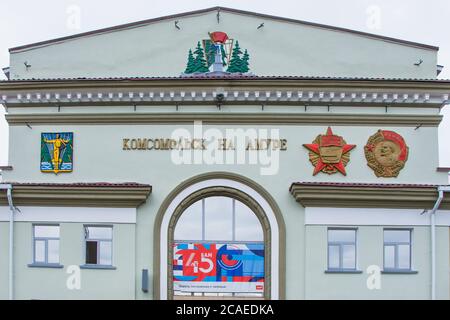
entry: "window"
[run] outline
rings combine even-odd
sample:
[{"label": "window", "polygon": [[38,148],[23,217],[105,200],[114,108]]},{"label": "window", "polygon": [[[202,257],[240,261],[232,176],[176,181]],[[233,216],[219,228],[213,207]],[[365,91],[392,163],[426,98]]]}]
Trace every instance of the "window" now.
[{"label": "window", "polygon": [[[223,196],[211,196],[199,200],[187,207],[177,221],[174,231],[174,256],[172,268],[173,276],[174,296],[243,298],[262,298],[264,294],[265,276],[264,231],[260,221],[255,213],[248,205],[234,198]],[[209,280],[203,280],[206,274]],[[221,285],[215,284],[217,280]],[[214,257],[213,261],[208,257]]]},{"label": "window", "polygon": [[384,229],[384,270],[411,270],[411,230],[407,229]]},{"label": "window", "polygon": [[328,270],[342,271],[351,270],[356,270],[356,229],[328,229]]},{"label": "window", "polygon": [[264,236],[262,227],[257,217],[249,207],[240,201],[231,198],[220,196],[214,196],[199,200],[186,209],[179,219],[176,226],[174,237],[176,241],[231,241],[235,242],[244,241],[253,241],[260,242],[264,241]]},{"label": "window", "polygon": [[60,230],[58,225],[33,225],[33,264],[55,265],[59,265],[59,242]]},{"label": "window", "polygon": [[91,265],[112,266],[112,227],[108,226],[85,226],[85,239],[86,261],[86,265]]}]

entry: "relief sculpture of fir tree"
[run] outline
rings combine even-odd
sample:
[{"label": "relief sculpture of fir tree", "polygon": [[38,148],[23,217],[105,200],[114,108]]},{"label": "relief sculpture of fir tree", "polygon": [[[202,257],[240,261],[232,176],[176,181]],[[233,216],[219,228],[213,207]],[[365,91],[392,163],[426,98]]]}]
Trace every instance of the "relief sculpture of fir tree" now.
[{"label": "relief sculpture of fir tree", "polygon": [[208,72],[209,70],[207,66],[203,48],[202,47],[199,40],[199,43],[198,41],[197,46],[194,52],[195,56],[194,61],[194,71],[192,72]]},{"label": "relief sculpture of fir tree", "polygon": [[231,73],[235,73],[237,72],[242,73],[243,67],[243,61],[241,57],[240,56],[242,53],[238,41],[236,41],[236,43],[233,49],[229,67],[228,67],[227,71]]},{"label": "relief sculpture of fir tree", "polygon": [[244,73],[250,72],[249,71],[249,55],[247,49],[246,49],[242,58],[242,68],[241,72]]},{"label": "relief sculpture of fir tree", "polygon": [[189,73],[193,73],[195,69],[195,59],[193,55],[192,51],[190,48],[188,55],[188,60],[186,68],[184,72],[184,73],[189,74]]}]

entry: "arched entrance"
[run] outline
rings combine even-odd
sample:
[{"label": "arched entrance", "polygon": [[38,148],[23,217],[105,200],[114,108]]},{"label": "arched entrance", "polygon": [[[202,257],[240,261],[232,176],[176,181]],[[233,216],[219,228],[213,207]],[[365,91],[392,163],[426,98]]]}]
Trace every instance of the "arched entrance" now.
[{"label": "arched entrance", "polygon": [[[208,249],[226,250],[231,248],[250,249],[251,253],[259,252],[263,247],[264,259],[258,262],[264,264],[263,292],[259,296],[268,299],[284,299],[285,249],[285,229],[283,220],[278,207],[270,195],[260,186],[254,182],[240,175],[222,172],[199,175],[184,182],[169,194],[159,210],[155,224],[154,258],[154,295],[156,299],[172,299],[175,294],[180,294],[180,287],[176,283],[174,291],[174,253],[177,258],[176,249],[204,247]],[[207,205],[216,202],[229,203],[231,212],[238,210],[245,214],[249,220],[252,213],[262,232],[260,239],[257,233],[251,238],[244,236],[240,242],[236,227],[236,214],[231,220],[231,231],[223,230],[222,235],[207,236],[204,226],[200,228],[204,235],[187,235],[182,229],[177,229],[177,222],[183,221],[183,214],[190,215],[195,219],[195,215],[189,212],[196,211],[198,216],[199,210],[204,219],[208,213]],[[247,296],[256,297],[257,293],[250,289]],[[224,206],[221,218],[227,215],[227,210]],[[237,296],[246,296],[246,292],[240,292]],[[196,295],[211,295],[210,290],[208,294],[196,293]],[[221,293],[225,296],[230,296],[229,292]],[[254,274],[259,282],[258,274]],[[182,239],[184,237],[192,239]]]}]

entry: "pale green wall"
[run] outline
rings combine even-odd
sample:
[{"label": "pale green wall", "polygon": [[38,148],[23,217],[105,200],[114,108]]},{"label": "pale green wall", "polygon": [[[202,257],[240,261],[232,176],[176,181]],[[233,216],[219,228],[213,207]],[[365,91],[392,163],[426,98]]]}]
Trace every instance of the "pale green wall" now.
[{"label": "pale green wall", "polygon": [[[135,295],[135,225],[131,224],[113,224],[113,265],[118,268],[114,270],[93,270],[81,269],[81,290],[69,290],[66,286],[66,282],[69,276],[66,272],[68,265],[84,265],[84,232],[82,223],[60,223],[60,263],[64,265],[64,269],[44,268],[33,268],[27,267],[32,261],[32,223],[22,222],[15,222],[15,299],[134,299]],[[8,277],[7,259],[8,245],[7,238],[3,241],[8,232],[2,233],[1,237],[2,243],[0,248],[3,253],[0,261],[0,279],[2,280],[0,288],[0,299],[7,299]],[[0,221],[0,231],[7,230],[9,223]]]},{"label": "pale green wall", "polygon": [[[216,19],[216,12],[179,18],[180,31],[174,27],[174,19],[135,28],[90,36],[10,54],[11,79],[38,78],[94,77],[140,76],[178,76],[185,68],[188,50],[195,47],[197,41],[208,38],[207,32],[223,31],[240,42],[241,47],[249,51],[251,72],[260,75],[329,76],[407,78],[436,78],[437,51],[400,44],[339,31],[230,13],[222,11],[219,25]],[[255,28],[262,22],[266,23],[263,29]],[[421,59],[423,63],[418,67],[413,64]],[[25,67],[25,61],[32,65],[27,71]]]},{"label": "pale green wall", "polygon": [[[356,289],[360,284],[357,276],[343,275],[329,275],[325,279],[321,268],[319,276],[311,275],[319,271],[310,266],[311,260],[322,258],[305,253],[305,249],[325,253],[318,245],[327,237],[308,247],[302,244],[308,244],[309,234],[305,235],[303,208],[295,201],[288,191],[290,185],[296,181],[374,182],[379,183],[423,183],[446,184],[446,175],[437,173],[438,160],[437,147],[437,129],[424,127],[416,130],[411,127],[381,127],[387,130],[394,130],[404,137],[410,148],[409,160],[397,179],[386,179],[376,178],[371,169],[367,167],[363,149],[368,137],[376,132],[379,127],[333,126],[334,132],[344,137],[348,143],[357,144],[356,149],[351,152],[351,160],[347,167],[348,176],[322,174],[312,177],[313,168],[309,162],[307,150],[302,147],[302,143],[309,143],[319,134],[325,133],[326,126],[262,126],[258,128],[280,128],[280,138],[288,138],[288,150],[280,153],[280,171],[274,176],[261,176],[257,165],[175,165],[170,161],[170,151],[122,151],[122,137],[170,137],[175,125],[56,125],[52,126],[35,126],[31,129],[24,126],[10,126],[10,163],[15,170],[5,173],[5,181],[30,182],[92,182],[103,181],[116,182],[135,181],[153,185],[153,191],[146,204],[138,208],[136,234],[136,257],[133,250],[134,232],[124,235],[125,242],[121,244],[122,250],[115,246],[115,251],[124,255],[123,259],[116,255],[118,263],[125,265],[116,271],[106,271],[90,270],[85,272],[88,279],[92,276],[96,284],[79,293],[69,293],[60,285],[62,291],[56,290],[51,293],[41,293],[41,297],[55,297],[50,294],[71,298],[92,298],[97,296],[114,298],[133,297],[134,293],[139,300],[153,298],[152,288],[153,264],[153,232],[155,216],[166,196],[183,181],[201,173],[216,171],[229,171],[241,174],[261,184],[272,196],[280,207],[287,227],[286,236],[287,247],[286,274],[286,297],[290,299],[315,298],[318,294],[311,288],[313,279],[317,278],[318,288],[325,287],[324,281],[336,281],[334,288],[338,293],[342,286],[341,279],[354,279]],[[40,132],[74,131],[74,173],[60,175],[44,174],[39,171]],[[18,297],[29,298],[34,297],[24,289],[31,284],[37,290],[36,285],[31,277],[36,275],[53,274],[48,270],[33,270],[26,267],[29,262],[29,254],[22,252],[18,259],[18,274],[29,280],[18,283]],[[63,258],[63,264],[80,263],[81,248],[74,244],[68,250],[69,257]],[[150,270],[150,293],[144,294],[141,290],[141,271],[144,267]],[[427,276],[427,269],[414,276],[421,281],[415,291],[418,297],[422,297]],[[76,238],[81,224],[64,226],[63,232],[72,233],[72,238]],[[61,278],[65,277],[63,270],[51,270]],[[407,277],[389,276],[402,282]],[[30,241],[22,245],[19,239],[19,248],[26,248]],[[446,269],[448,265],[448,260],[439,267]],[[400,294],[403,290],[396,289],[392,295]],[[109,284],[106,291],[102,285],[103,281]],[[26,232],[24,238],[31,237],[31,232]],[[123,286],[120,292],[113,290]],[[215,126],[224,130],[226,126]],[[444,281],[448,288],[448,281]]]},{"label": "pale green wall", "polygon": [[0,222],[0,250],[1,254],[0,255],[0,299],[8,299],[8,280],[9,258],[8,260],[9,254],[9,224]]},{"label": "pale green wall", "polygon": [[[192,130],[192,126],[154,125],[85,125],[81,126],[71,125],[56,125],[52,126],[34,126],[31,130],[25,126],[10,126],[10,145],[9,159],[14,171],[4,172],[4,181],[27,182],[70,182],[109,181],[120,182],[133,181],[147,183],[156,186],[153,195],[157,204],[162,200],[157,195],[165,196],[180,182],[197,174],[205,172],[227,170],[240,173],[262,184],[271,191],[282,188],[283,195],[294,181],[360,182],[393,183],[420,183],[443,184],[447,182],[446,173],[437,173],[438,159],[437,128],[422,127],[416,130],[412,127],[384,127],[332,126],[333,132],[344,137],[347,143],[358,145],[350,154],[351,159],[346,168],[347,176],[339,174],[330,175],[322,174],[312,177],[313,168],[309,161],[308,152],[301,144],[312,142],[318,134],[325,134],[327,126],[258,126],[258,129],[280,129],[280,138],[288,139],[288,150],[280,152],[280,170],[275,176],[265,177],[260,175],[259,166],[253,165],[177,165],[172,163],[169,151],[148,150],[122,151],[122,138],[169,138],[174,129],[183,127]],[[368,138],[379,129],[393,130],[403,136],[409,148],[409,158],[405,167],[396,179],[378,178],[367,165],[363,148]],[[52,174],[47,174],[39,172],[40,150],[40,132],[65,132],[74,132],[74,171],[69,174],[61,174],[56,177]],[[214,127],[225,132],[225,128],[255,128],[251,126],[228,126],[218,125]],[[205,131],[212,126],[204,126]],[[275,187],[273,181],[278,183]]]},{"label": "pale green wall", "polygon": [[[381,290],[368,290],[366,283],[368,276],[366,272],[368,266],[377,265],[383,268],[383,228],[388,226],[357,226],[357,243],[358,269],[364,272],[359,274],[326,274],[327,262],[327,226],[306,226],[306,241],[305,272],[307,276],[305,288],[305,299],[430,299],[431,293],[430,236],[430,228],[426,226],[411,226],[413,230],[413,250],[412,257],[414,270],[419,272],[416,274],[381,274]],[[436,291],[438,299],[449,299],[449,227],[437,227],[437,246],[436,250],[437,258]]]}]

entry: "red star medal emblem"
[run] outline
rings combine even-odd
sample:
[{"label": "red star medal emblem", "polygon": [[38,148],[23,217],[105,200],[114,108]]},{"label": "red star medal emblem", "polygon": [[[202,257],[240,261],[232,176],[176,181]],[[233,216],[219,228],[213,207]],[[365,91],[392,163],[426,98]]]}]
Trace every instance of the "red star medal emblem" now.
[{"label": "red star medal emblem", "polygon": [[314,167],[313,175],[323,172],[329,174],[333,174],[339,171],[342,175],[346,175],[345,167],[350,160],[350,156],[349,152],[357,146],[348,144],[347,144],[345,140],[340,136],[333,134],[332,130],[329,126],[325,135],[318,135],[312,144],[304,144],[303,146],[309,150],[309,154],[310,160]]}]

